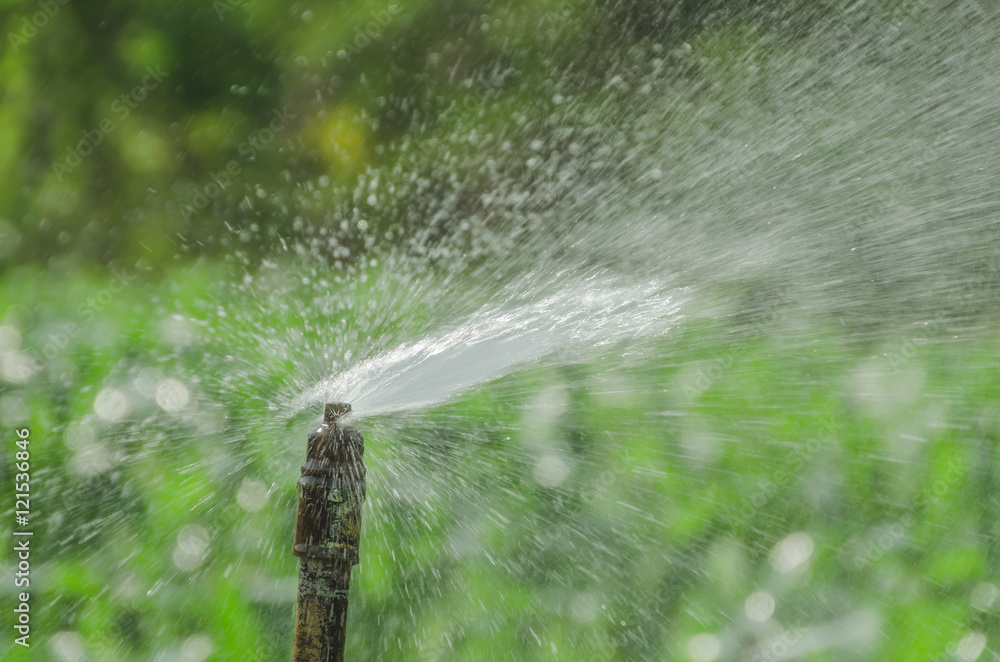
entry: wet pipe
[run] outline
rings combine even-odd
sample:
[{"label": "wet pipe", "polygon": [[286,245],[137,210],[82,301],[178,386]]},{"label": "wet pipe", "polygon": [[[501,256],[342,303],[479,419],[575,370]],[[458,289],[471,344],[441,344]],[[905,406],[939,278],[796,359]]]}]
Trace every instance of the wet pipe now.
[{"label": "wet pipe", "polygon": [[338,419],[350,412],[351,406],[343,402],[325,405],[324,423],[309,434],[307,455],[298,484],[298,505],[293,554],[301,558],[295,623],[294,662],[343,662],[349,587],[352,567],[358,563],[361,514],[366,492],[362,434],[352,427],[338,426]]}]

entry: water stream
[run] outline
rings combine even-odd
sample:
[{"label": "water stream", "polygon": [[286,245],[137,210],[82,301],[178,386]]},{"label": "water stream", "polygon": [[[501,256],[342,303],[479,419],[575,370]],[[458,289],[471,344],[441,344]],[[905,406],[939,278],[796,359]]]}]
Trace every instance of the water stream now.
[{"label": "water stream", "polygon": [[531,304],[484,308],[452,328],[397,347],[370,359],[309,389],[294,405],[299,408],[342,399],[353,404],[355,416],[370,416],[404,410],[430,407],[479,384],[501,377],[523,364],[557,353],[564,360],[572,351],[606,346],[620,341],[664,334],[678,321],[682,297],[679,291],[666,291],[654,282],[628,287],[612,288],[596,278]]}]

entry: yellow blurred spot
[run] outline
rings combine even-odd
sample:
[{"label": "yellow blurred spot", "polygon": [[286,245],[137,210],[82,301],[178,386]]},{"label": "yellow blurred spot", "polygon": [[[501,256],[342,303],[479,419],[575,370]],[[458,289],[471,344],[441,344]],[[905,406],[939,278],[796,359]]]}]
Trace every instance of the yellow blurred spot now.
[{"label": "yellow blurred spot", "polygon": [[168,144],[157,135],[146,131],[133,135],[131,140],[123,145],[122,156],[134,172],[153,174],[164,170],[168,164],[167,154]]},{"label": "yellow blurred spot", "polygon": [[329,164],[337,171],[351,173],[363,168],[367,159],[369,126],[362,116],[360,109],[347,105],[341,105],[329,113],[327,117],[320,119],[315,138],[317,148]]}]

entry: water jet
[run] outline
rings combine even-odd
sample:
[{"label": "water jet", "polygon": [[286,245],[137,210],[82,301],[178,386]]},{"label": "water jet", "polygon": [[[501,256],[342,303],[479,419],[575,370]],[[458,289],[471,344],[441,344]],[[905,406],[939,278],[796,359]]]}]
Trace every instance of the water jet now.
[{"label": "water jet", "polygon": [[363,436],[356,428],[338,425],[338,420],[351,411],[351,405],[344,403],[329,403],[325,407],[323,424],[311,432],[308,439],[307,455],[298,484],[298,505],[293,554],[301,558],[295,622],[294,657],[295,662],[343,661],[351,567],[358,564],[362,505],[366,495]]}]

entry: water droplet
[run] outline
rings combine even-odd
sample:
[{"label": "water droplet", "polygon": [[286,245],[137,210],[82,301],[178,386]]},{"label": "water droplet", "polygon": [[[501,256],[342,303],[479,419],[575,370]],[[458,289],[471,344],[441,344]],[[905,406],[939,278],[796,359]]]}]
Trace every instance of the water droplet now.
[{"label": "water droplet", "polygon": [[112,455],[104,443],[92,442],[79,448],[72,458],[71,467],[74,472],[86,477],[92,477],[108,471],[115,463]]},{"label": "water droplet", "polygon": [[699,662],[710,662],[717,659],[721,651],[721,645],[717,637],[709,633],[699,633],[691,638],[688,645],[688,653],[692,660]]},{"label": "water droplet", "polygon": [[769,619],[774,612],[775,604],[774,598],[768,592],[756,592],[749,596],[746,601],[744,607],[747,617],[756,622],[763,622]]},{"label": "water droplet", "polygon": [[788,573],[805,563],[812,555],[815,546],[812,539],[806,532],[797,532],[789,535],[775,546],[770,555],[770,563],[778,572]]},{"label": "water droplet", "polygon": [[161,382],[156,391],[156,400],[158,405],[165,411],[169,413],[174,413],[183,410],[187,405],[189,401],[189,392],[184,384],[175,379],[166,379]]},{"label": "water droplet", "polygon": [[133,383],[136,390],[140,394],[150,398],[155,398],[157,388],[164,379],[164,374],[159,369],[153,368],[143,368],[138,374]]},{"label": "water droplet", "polygon": [[0,327],[0,354],[7,354],[16,350],[20,347],[21,339],[21,334],[15,327],[8,325],[4,325]]},{"label": "water droplet", "polygon": [[40,367],[31,357],[19,351],[14,351],[3,355],[2,360],[2,372],[5,380],[12,383],[24,383],[28,381]]},{"label": "water droplet", "polygon": [[66,427],[64,434],[64,442],[67,447],[73,450],[78,450],[86,447],[95,442],[96,438],[96,434],[91,426],[82,421],[72,421]]},{"label": "water droplet", "polygon": [[249,512],[256,512],[262,509],[266,505],[268,498],[268,494],[267,487],[259,480],[248,478],[243,481],[237,492],[236,498],[239,506]]},{"label": "water droplet", "polygon": [[62,631],[55,634],[50,641],[51,648],[56,658],[60,662],[83,662],[86,658],[86,642],[80,634],[74,631]]},{"label": "water droplet", "polygon": [[201,566],[208,552],[210,539],[207,530],[199,524],[191,524],[182,528],[178,534],[177,541],[173,556],[174,565],[183,572],[192,572]]},{"label": "water droplet", "polygon": [[965,662],[972,662],[978,659],[985,648],[987,641],[985,635],[980,632],[969,632],[963,636],[959,642],[955,651],[955,659]]},{"label": "water droplet", "polygon": [[195,634],[187,638],[183,643],[181,648],[181,652],[184,662],[202,662],[208,658],[214,650],[214,645],[211,638],[204,634]]},{"label": "water droplet", "polygon": [[992,583],[985,582],[978,585],[973,589],[970,602],[972,606],[976,609],[985,611],[990,609],[996,602],[997,598],[1000,597],[1000,590]]},{"label": "water droplet", "polygon": [[563,483],[570,473],[570,468],[566,461],[561,454],[553,453],[547,453],[538,458],[535,464],[533,472],[533,477],[538,484],[547,487],[555,487]]},{"label": "water droplet", "polygon": [[102,390],[95,399],[94,410],[98,417],[108,422],[117,422],[123,419],[127,414],[129,409],[127,397],[120,391],[110,387]]}]

